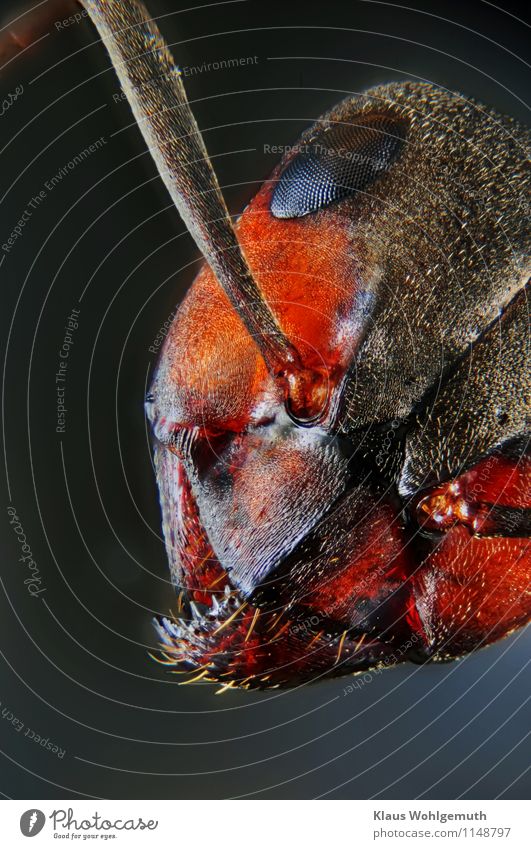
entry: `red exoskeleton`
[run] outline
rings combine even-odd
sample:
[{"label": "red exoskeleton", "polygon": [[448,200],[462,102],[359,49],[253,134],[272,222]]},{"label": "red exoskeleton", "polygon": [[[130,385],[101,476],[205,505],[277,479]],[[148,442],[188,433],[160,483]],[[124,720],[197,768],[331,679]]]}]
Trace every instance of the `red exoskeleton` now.
[{"label": "red exoskeleton", "polygon": [[461,96],[425,84],[393,83],[345,100],[313,125],[280,163],[233,227],[176,67],[156,25],[140,2],[84,0],[82,4],[98,29],[165,184],[207,262],[180,307],[161,354],[146,405],[152,431],[166,545],[179,613],[156,623],[167,665],[203,679],[249,688],[278,687],[400,662],[450,659],[491,643],[529,620],[531,463],[528,448],[528,221],[527,132],[515,122]]}]

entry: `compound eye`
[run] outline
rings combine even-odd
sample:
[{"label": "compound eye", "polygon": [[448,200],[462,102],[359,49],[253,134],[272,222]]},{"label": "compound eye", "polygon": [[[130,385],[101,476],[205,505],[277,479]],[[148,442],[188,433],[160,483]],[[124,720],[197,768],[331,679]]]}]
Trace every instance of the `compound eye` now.
[{"label": "compound eye", "polygon": [[353,119],[354,123],[335,124],[328,129],[320,132],[302,146],[300,151],[288,164],[280,176],[273,193],[270,208],[272,215],[277,218],[291,218],[300,217],[319,210],[356,193],[368,191],[371,185],[388,170],[400,153],[405,139],[405,128],[403,122],[392,116],[377,114],[360,114]]}]

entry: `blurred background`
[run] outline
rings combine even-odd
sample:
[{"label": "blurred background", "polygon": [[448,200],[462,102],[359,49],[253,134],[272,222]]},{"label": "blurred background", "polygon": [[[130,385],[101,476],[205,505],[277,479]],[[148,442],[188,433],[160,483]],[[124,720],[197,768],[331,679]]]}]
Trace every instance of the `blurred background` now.
[{"label": "blurred background", "polygon": [[[199,256],[162,186],[103,49],[87,19],[61,26],[58,13],[38,45],[9,60],[0,72],[0,99],[5,105],[0,126],[0,236],[3,244],[26,211],[22,233],[1,256],[4,461],[1,465],[5,488],[0,597],[0,792],[13,798],[309,798],[323,795],[332,798],[525,798],[531,790],[528,771],[529,632],[518,632],[496,646],[449,665],[398,668],[373,676],[349,693],[350,678],[265,695],[233,691],[216,697],[214,685],[177,686],[179,680],[147,656],[157,646],[150,619],[174,604],[161,535],[159,509],[142,401],[156,357],[148,350],[197,272]],[[267,147],[294,143],[301,131],[341,98],[389,80],[425,80],[478,99],[525,122],[527,115],[529,30],[522,5],[409,0],[409,6],[375,0],[262,2],[242,0],[204,5],[150,0],[149,5],[185,74],[186,88],[232,213],[239,213],[278,160]],[[79,310],[70,337],[65,383],[65,433],[57,433],[57,377],[66,327],[73,309]],[[30,574],[10,522],[9,506],[15,509],[40,575],[39,594],[32,597],[24,581]],[[3,1],[3,26],[20,14],[20,4]],[[242,58],[247,62],[215,70],[204,65]],[[95,146],[80,164],[69,165],[89,145]]]}]

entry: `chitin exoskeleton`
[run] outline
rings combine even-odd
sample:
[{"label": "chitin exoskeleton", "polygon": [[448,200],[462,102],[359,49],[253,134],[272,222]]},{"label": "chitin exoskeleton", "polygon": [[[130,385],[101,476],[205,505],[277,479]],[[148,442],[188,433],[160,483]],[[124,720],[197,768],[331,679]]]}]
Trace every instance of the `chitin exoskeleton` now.
[{"label": "chitin exoskeleton", "polygon": [[529,515],[531,487],[528,429],[528,134],[518,123],[458,94],[428,84],[390,83],[344,100],[303,133],[233,226],[175,65],[157,27],[141,3],[85,0],[82,4],[97,27],[162,178],[206,262],[180,306],[161,353],[145,407],[151,423],[166,549],[178,601],[176,616],[156,620],[166,664],[191,676],[249,688],[276,687],[410,661],[449,660],[491,643],[529,621]]}]

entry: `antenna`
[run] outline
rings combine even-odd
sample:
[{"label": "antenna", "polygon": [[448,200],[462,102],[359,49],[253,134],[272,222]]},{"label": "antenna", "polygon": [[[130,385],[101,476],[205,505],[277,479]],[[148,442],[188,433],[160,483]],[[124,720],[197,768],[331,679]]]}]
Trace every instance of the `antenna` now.
[{"label": "antenna", "polygon": [[297,350],[284,334],[255,281],[239,243],[203,140],[187,99],[181,76],[155,22],[150,17],[143,3],[117,0],[81,0],[102,38],[137,122],[164,182],[186,226],[260,351],[270,373],[285,384],[287,408],[296,420],[312,422],[321,411],[323,376],[303,367]]}]

